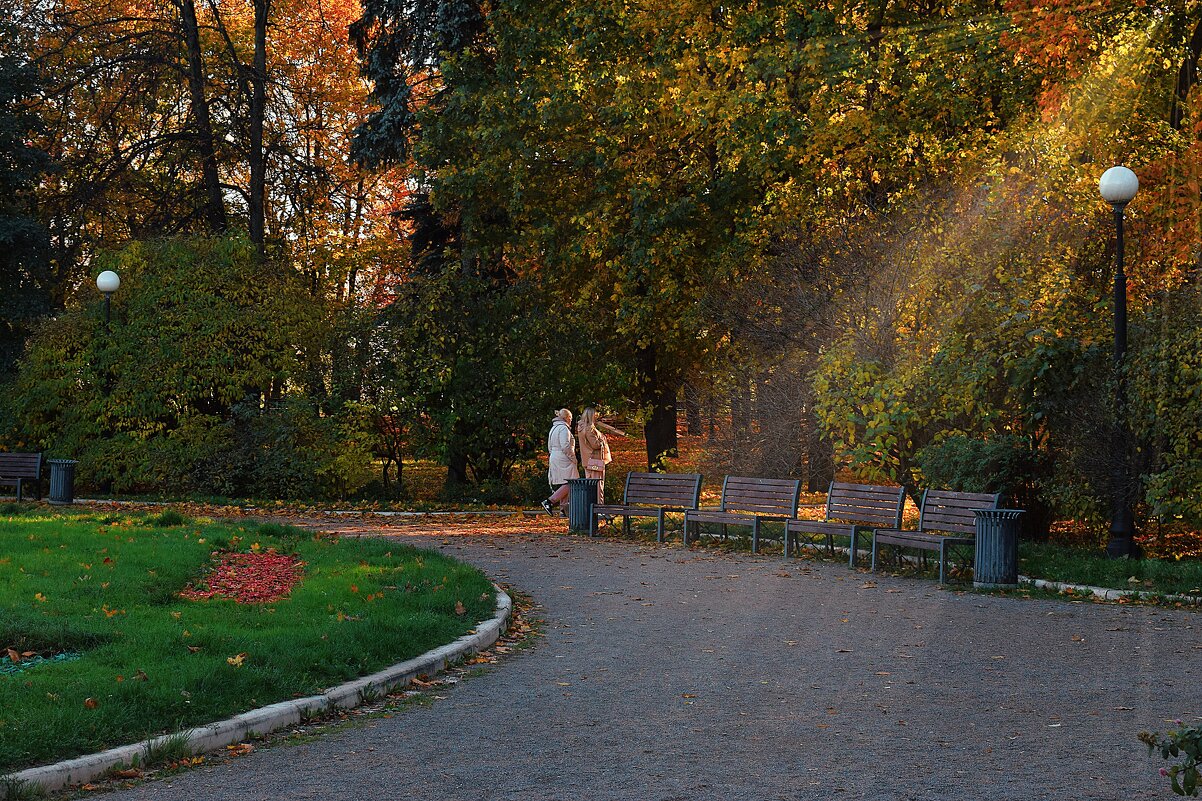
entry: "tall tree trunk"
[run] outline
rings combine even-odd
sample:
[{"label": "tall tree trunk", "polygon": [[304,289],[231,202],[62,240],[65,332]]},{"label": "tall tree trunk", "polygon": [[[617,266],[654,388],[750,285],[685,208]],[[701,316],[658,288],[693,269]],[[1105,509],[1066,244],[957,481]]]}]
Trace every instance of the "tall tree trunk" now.
[{"label": "tall tree trunk", "polygon": [[636,353],[636,362],[639,376],[638,381],[640,402],[650,413],[644,428],[648,470],[662,469],[664,457],[675,457],[678,453],[676,396],[678,387],[666,381],[659,367],[656,349],[654,344],[640,347]]},{"label": "tall tree trunk", "polygon": [[699,436],[702,432],[701,407],[698,390],[692,381],[684,383],[683,392],[687,433],[691,436]]},{"label": "tall tree trunk", "polygon": [[736,377],[736,384],[732,390],[730,399],[732,434],[732,448],[736,454],[745,450],[750,439],[751,427],[751,399],[746,376],[740,373]]},{"label": "tall tree trunk", "polygon": [[205,75],[199,38],[199,30],[194,0],[177,0],[182,30],[186,45],[188,82],[191,108],[196,130],[196,140],[201,162],[201,171],[206,200],[205,207],[205,219],[211,232],[217,234],[224,232],[228,224],[219,177],[218,164],[210,111],[206,96]]},{"label": "tall tree trunk", "polygon": [[264,253],[265,234],[266,158],[264,146],[264,129],[266,109],[266,82],[267,78],[266,49],[266,32],[270,10],[270,0],[254,0],[254,52],[250,80],[252,88],[249,125],[249,166],[250,174],[248,190],[249,221],[248,230],[250,240],[258,246],[260,254]]},{"label": "tall tree trunk", "polygon": [[1170,112],[1170,124],[1173,130],[1180,130],[1184,120],[1184,110],[1188,100],[1188,95],[1192,88],[1198,81],[1198,63],[1202,55],[1202,19],[1199,19],[1193,31],[1186,54],[1180,67],[1176,87]]}]

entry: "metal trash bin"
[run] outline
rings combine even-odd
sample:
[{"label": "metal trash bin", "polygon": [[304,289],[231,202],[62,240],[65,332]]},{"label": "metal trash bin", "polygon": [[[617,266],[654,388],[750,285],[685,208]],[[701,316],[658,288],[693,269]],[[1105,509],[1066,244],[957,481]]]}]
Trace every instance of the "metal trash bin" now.
[{"label": "metal trash bin", "polygon": [[590,518],[593,506],[597,501],[597,489],[602,479],[588,478],[568,479],[569,491],[569,530],[577,532],[588,532],[590,528]]},{"label": "metal trash bin", "polygon": [[55,505],[68,505],[73,503],[75,467],[79,463],[75,460],[65,459],[49,459],[50,473],[48,503]]},{"label": "metal trash bin", "polygon": [[975,510],[975,542],[974,587],[980,589],[1016,589],[1018,582],[1018,540],[1021,527],[1021,518],[1025,510],[1009,509]]}]

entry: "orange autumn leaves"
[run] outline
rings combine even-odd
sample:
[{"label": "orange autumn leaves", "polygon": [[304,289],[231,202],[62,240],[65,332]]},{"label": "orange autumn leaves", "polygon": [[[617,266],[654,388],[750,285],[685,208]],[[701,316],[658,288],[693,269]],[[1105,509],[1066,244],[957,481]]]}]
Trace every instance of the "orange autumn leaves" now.
[{"label": "orange autumn leaves", "polygon": [[179,593],[182,597],[189,600],[205,600],[215,598],[227,598],[243,604],[265,603],[285,597],[303,576],[304,563],[295,557],[269,550],[261,552],[241,553],[226,552],[219,555],[215,566],[210,575]]}]

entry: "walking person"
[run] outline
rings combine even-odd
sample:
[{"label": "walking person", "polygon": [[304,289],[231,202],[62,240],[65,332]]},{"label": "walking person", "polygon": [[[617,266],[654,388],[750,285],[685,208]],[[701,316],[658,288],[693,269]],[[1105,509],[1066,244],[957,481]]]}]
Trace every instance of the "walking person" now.
[{"label": "walking person", "polygon": [[580,478],[576,457],[576,441],[571,428],[572,412],[565,408],[557,411],[548,435],[547,445],[549,458],[548,479],[552,494],[540,504],[548,514],[552,514],[552,509],[558,507],[563,513],[567,513],[568,486],[566,482],[570,479]]},{"label": "walking person", "polygon": [[577,429],[577,434],[580,450],[581,460],[584,466],[586,478],[600,479],[597,489],[597,504],[604,504],[604,484],[606,465],[612,461],[611,451],[607,439],[601,429],[624,436],[623,432],[602,422],[600,413],[593,407],[588,407],[583,410]]}]

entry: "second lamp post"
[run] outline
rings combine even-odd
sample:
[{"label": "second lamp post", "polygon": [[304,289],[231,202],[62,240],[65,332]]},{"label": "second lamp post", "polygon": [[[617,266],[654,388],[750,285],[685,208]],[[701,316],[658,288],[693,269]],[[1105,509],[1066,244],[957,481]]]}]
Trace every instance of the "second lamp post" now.
[{"label": "second lamp post", "polygon": [[1134,539],[1134,515],[1130,496],[1129,451],[1129,433],[1127,424],[1125,359],[1127,344],[1126,278],[1124,271],[1124,209],[1137,193],[1139,185],[1138,179],[1134,172],[1124,166],[1115,166],[1105,171],[1100,180],[1099,189],[1103,199],[1112,205],[1116,229],[1116,268],[1114,280],[1114,339],[1113,362],[1115,377],[1115,419],[1113,428],[1112,517],[1107,553],[1112,558],[1138,556]]}]

